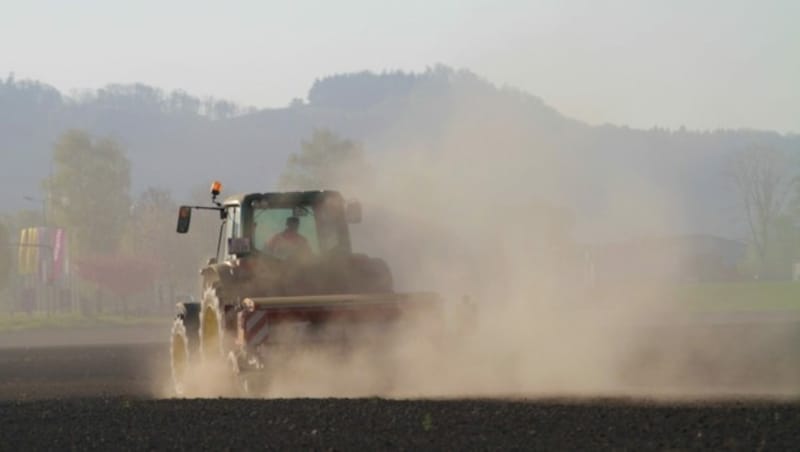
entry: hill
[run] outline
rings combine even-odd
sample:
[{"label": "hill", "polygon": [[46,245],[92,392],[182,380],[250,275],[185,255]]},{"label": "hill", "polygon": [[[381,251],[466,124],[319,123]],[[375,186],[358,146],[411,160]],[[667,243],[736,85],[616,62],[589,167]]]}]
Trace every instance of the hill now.
[{"label": "hill", "polygon": [[481,153],[511,164],[503,168],[503,175],[478,181],[501,193],[544,199],[575,212],[577,231],[590,238],[604,238],[626,233],[658,232],[642,205],[669,206],[671,232],[706,233],[739,238],[745,233],[726,172],[730,153],[757,143],[796,154],[800,151],[800,136],[750,130],[695,131],[654,129],[640,130],[611,125],[593,126],[563,116],[534,95],[495,85],[469,72],[438,66],[422,73],[361,73],[336,75],[316,80],[305,100],[297,100],[285,108],[258,110],[244,108],[222,100],[196,98],[182,91],[168,93],[143,85],[110,85],[100,90],[68,96],[43,83],[9,78],[0,82],[0,180],[14,189],[0,210],[8,211],[30,206],[21,196],[40,193],[40,181],[47,175],[52,143],[67,128],[82,128],[96,135],[113,137],[126,148],[131,161],[134,191],[156,186],[171,189],[179,199],[188,197],[192,188],[213,178],[224,180],[230,189],[272,189],[289,156],[315,128],[328,128],[362,143],[372,159],[387,156],[401,158],[407,152],[462,154],[465,165]]}]

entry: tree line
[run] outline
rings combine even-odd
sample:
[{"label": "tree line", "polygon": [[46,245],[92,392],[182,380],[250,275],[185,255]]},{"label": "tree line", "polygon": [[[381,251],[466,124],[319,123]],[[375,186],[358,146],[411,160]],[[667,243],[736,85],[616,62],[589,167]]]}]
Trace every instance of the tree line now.
[{"label": "tree line", "polygon": [[[181,235],[174,233],[178,204],[209,204],[208,191],[202,180],[193,190],[191,199],[176,201],[169,189],[150,187],[137,194],[131,193],[131,164],[122,145],[109,138],[95,137],[83,130],[68,130],[59,137],[52,148],[52,172],[42,183],[42,210],[25,210],[4,217],[0,223],[0,244],[7,245],[0,247],[0,290],[7,286],[16,268],[17,249],[15,236],[21,229],[33,226],[59,227],[67,231],[71,267],[80,310],[93,313],[111,309],[126,312],[143,307],[161,309],[170,306],[176,296],[182,294],[196,295],[197,269],[215,252],[218,222],[214,215],[196,215],[191,234]],[[280,183],[282,189],[307,189],[366,172],[365,157],[360,145],[326,130],[317,130],[310,139],[301,143],[301,150],[290,157]],[[161,305],[155,303],[153,286],[167,286]]]},{"label": "tree line", "polygon": [[788,279],[794,277],[793,266],[800,261],[800,174],[798,170],[799,156],[780,151],[768,146],[754,144],[733,153],[730,160],[729,173],[732,185],[737,194],[740,214],[746,221],[749,234],[747,255],[741,263],[741,271],[750,277],[758,279]]},{"label": "tree line", "polygon": [[[66,232],[72,281],[82,311],[95,312],[110,308],[128,312],[134,300],[149,308],[162,308],[171,303],[170,296],[194,289],[197,268],[207,248],[198,235],[182,240],[174,234],[175,221],[178,204],[167,190],[152,186],[136,196],[131,193],[130,163],[123,148],[111,139],[94,137],[84,130],[68,130],[60,136],[52,149],[52,173],[42,183],[43,202],[42,211],[22,211],[3,220],[8,226],[0,228],[0,243],[11,244],[0,251],[0,284],[8,282],[15,267],[16,251],[14,234],[23,228],[34,226],[63,228]],[[157,302],[154,287],[164,286],[160,307]],[[200,220],[198,226],[202,229],[204,223]]]},{"label": "tree line", "polygon": [[40,82],[29,80],[17,80],[13,74],[9,74],[5,79],[0,79],[0,103],[4,108],[0,110],[0,114],[4,111],[13,112],[18,115],[35,110],[52,111],[62,109],[98,108],[145,112],[155,112],[178,116],[199,116],[214,119],[225,119],[254,112],[256,108],[243,106],[228,100],[211,97],[196,97],[182,90],[167,91],[140,83],[128,84],[111,84],[99,89],[77,91],[71,96],[66,96],[53,87]]},{"label": "tree line", "polygon": [[[24,211],[5,218],[0,228],[0,244],[10,244],[21,227],[46,224],[68,230],[71,256],[81,279],[79,291],[88,306],[101,307],[109,302],[127,312],[131,300],[152,298],[152,286],[160,284],[169,286],[167,302],[177,293],[194,293],[197,269],[214,251],[218,224],[212,216],[196,218],[192,234],[180,237],[174,233],[176,211],[179,204],[191,202],[202,205],[208,201],[207,186],[199,180],[191,200],[176,201],[168,189],[150,187],[137,194],[131,193],[131,165],[124,149],[114,140],[93,136],[82,130],[68,130],[59,137],[52,149],[52,174],[42,182],[44,212]],[[740,203],[738,213],[747,220],[749,231],[747,256],[740,263],[742,278],[785,279],[792,277],[792,266],[800,258],[800,178],[793,162],[794,156],[767,146],[754,146],[730,153],[728,173],[731,190],[735,190]],[[331,130],[316,129],[289,158],[278,182],[281,189],[309,189],[341,186],[344,181],[358,180],[362,189],[375,174],[360,143],[340,136]],[[8,284],[14,269],[15,250],[13,246],[0,247],[0,287]],[[564,243],[571,241],[564,237],[558,239]]]}]

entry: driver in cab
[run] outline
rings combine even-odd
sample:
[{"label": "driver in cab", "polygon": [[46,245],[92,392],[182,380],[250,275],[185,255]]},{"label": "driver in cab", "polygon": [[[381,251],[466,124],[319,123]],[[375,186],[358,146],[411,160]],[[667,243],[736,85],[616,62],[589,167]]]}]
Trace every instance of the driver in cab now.
[{"label": "driver in cab", "polygon": [[282,259],[293,257],[303,257],[311,255],[311,249],[306,238],[298,232],[300,222],[299,217],[291,216],[286,219],[286,226],[285,230],[276,234],[268,240],[265,246],[265,250],[272,255]]}]

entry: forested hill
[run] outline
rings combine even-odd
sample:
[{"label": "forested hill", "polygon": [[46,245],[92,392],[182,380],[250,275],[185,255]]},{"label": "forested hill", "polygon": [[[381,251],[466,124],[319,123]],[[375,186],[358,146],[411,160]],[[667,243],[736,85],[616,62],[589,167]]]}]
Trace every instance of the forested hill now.
[{"label": "forested hill", "polygon": [[327,128],[362,143],[369,156],[423,149],[433,153],[452,148],[467,147],[483,149],[498,159],[527,152],[532,156],[513,175],[516,192],[542,198],[571,209],[579,217],[601,216],[612,200],[635,194],[640,187],[633,181],[646,181],[656,201],[682,206],[685,222],[677,227],[684,232],[711,232],[730,236],[737,235],[736,201],[725,173],[730,153],[757,144],[797,154],[800,150],[800,136],[748,130],[701,131],[637,130],[621,126],[591,126],[563,116],[538,98],[517,90],[497,87],[469,72],[437,67],[422,73],[361,73],[337,75],[317,80],[304,99],[297,99],[285,108],[258,111],[216,99],[200,99],[183,92],[168,92],[142,85],[111,85],[95,91],[66,95],[43,83],[8,78],[0,83],[0,179],[6,187],[14,187],[14,196],[7,196],[0,210],[6,211],[30,206],[16,194],[40,195],[41,180],[47,176],[53,141],[67,128],[85,129],[95,136],[111,136],[125,148],[132,165],[133,190],[154,186],[171,189],[177,199],[188,196],[191,189],[213,178],[224,180],[230,188],[246,190],[273,188],[289,154],[297,151],[301,140],[308,137],[314,128]]}]

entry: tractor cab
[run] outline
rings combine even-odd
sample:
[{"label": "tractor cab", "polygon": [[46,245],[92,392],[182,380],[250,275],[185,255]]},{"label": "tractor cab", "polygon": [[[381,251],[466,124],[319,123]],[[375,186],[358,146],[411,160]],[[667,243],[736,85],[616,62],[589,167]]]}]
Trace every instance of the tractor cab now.
[{"label": "tractor cab", "polygon": [[322,257],[352,254],[349,230],[349,224],[361,222],[361,207],[357,201],[346,202],[339,192],[331,190],[301,191],[241,194],[230,197],[221,202],[217,201],[223,186],[218,182],[214,182],[211,188],[212,206],[181,206],[179,210],[177,233],[188,233],[193,209],[218,211],[221,219],[216,257],[210,260],[209,264],[238,259],[253,255],[261,255],[280,260],[284,260],[293,256],[298,247],[310,257]]},{"label": "tractor cab", "polygon": [[313,256],[325,256],[333,254],[352,254],[348,223],[360,222],[360,207],[357,202],[346,203],[340,193],[333,191],[297,191],[299,192],[258,193],[234,196],[225,200],[222,205],[225,222],[223,236],[224,255],[239,257],[253,253],[261,253],[276,259],[284,260],[293,254],[293,248],[302,248]]}]

